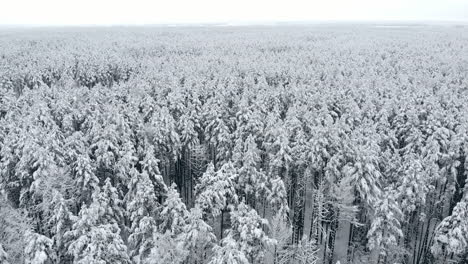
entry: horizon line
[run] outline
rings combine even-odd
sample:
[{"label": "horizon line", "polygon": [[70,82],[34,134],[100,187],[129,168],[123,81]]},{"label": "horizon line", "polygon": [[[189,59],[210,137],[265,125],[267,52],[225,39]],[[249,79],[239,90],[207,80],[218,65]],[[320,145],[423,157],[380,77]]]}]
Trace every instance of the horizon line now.
[{"label": "horizon line", "polygon": [[350,20],[331,19],[329,20],[251,20],[238,20],[190,22],[186,21],[172,22],[137,23],[103,23],[59,24],[48,24],[44,23],[32,24],[0,24],[0,28],[62,28],[85,27],[166,27],[178,27],[191,26],[195,27],[202,26],[271,26],[294,25],[347,24],[402,24],[425,25],[468,25],[468,20],[464,20],[422,19],[389,19],[373,20],[369,19],[357,20],[350,19]]}]

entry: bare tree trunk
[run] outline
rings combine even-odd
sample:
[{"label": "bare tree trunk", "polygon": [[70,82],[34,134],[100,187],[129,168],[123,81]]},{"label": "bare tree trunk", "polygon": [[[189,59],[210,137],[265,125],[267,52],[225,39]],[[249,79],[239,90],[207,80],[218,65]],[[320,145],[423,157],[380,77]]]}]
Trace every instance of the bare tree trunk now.
[{"label": "bare tree trunk", "polygon": [[224,238],[223,237],[223,233],[224,217],[224,210],[225,209],[221,210],[221,214],[220,229],[220,239]]},{"label": "bare tree trunk", "polygon": [[339,221],[335,239],[334,248],[335,249],[333,257],[333,264],[340,260],[340,263],[346,263],[347,261],[347,255],[348,251],[349,241],[351,230],[351,225],[349,222],[345,221]]},{"label": "bare tree trunk", "polygon": [[313,182],[309,174],[306,174],[305,181],[305,186],[304,217],[304,232],[303,232],[307,237],[311,238],[312,228],[312,219],[314,208],[313,203],[314,205],[314,196],[313,198],[314,191],[313,186]]}]

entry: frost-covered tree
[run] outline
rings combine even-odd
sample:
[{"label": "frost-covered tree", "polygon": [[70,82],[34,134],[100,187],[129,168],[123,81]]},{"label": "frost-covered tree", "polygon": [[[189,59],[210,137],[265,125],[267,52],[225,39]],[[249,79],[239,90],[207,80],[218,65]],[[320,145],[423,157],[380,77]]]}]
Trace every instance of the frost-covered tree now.
[{"label": "frost-covered tree", "polygon": [[212,227],[203,220],[203,213],[201,209],[196,205],[195,207],[191,209],[187,218],[187,224],[184,226],[183,231],[180,235],[181,241],[184,241],[184,246],[188,251],[188,256],[192,263],[202,263],[209,256],[210,250],[216,240],[216,236],[212,233]]},{"label": "frost-covered tree", "polygon": [[118,263],[131,263],[127,254],[127,249],[119,234],[121,229],[115,224],[102,224],[97,226],[93,226],[86,230],[86,234],[79,237],[70,244],[69,248],[69,252],[73,255],[74,263],[105,263],[109,262]]},{"label": "frost-covered tree", "polygon": [[164,233],[155,232],[153,237],[154,245],[151,250],[149,256],[141,263],[150,264],[178,264],[183,262],[187,257],[188,251],[184,249],[183,241],[173,236],[168,230]]},{"label": "frost-covered tree", "polygon": [[450,254],[463,255],[468,251],[468,199],[466,197],[455,206],[451,215],[447,217],[436,227],[434,239],[431,249],[432,253],[438,256],[442,256]]},{"label": "frost-covered tree", "polygon": [[69,209],[69,204],[58,191],[55,191],[53,199],[51,204],[52,206],[50,213],[50,218],[47,223],[51,228],[50,233],[52,234],[53,248],[54,248],[56,261],[60,262],[65,260],[67,256],[67,247],[70,241],[66,240],[65,233],[71,230],[75,216],[73,216]]},{"label": "frost-covered tree", "polygon": [[296,244],[290,245],[284,249],[280,250],[278,259],[277,263],[282,264],[314,264],[319,263],[319,256],[318,258],[319,250],[314,239],[309,239],[306,235]]},{"label": "frost-covered tree", "polygon": [[402,176],[398,180],[398,192],[399,198],[401,202],[402,211],[407,212],[413,212],[419,207],[423,206],[426,202],[426,198],[429,191],[429,183],[425,180],[425,176],[423,167],[420,160],[413,155],[408,155],[404,158],[408,161],[402,164]]},{"label": "frost-covered tree", "polygon": [[368,240],[368,246],[371,250],[377,248],[379,255],[385,257],[389,252],[392,253],[394,249],[398,244],[399,239],[404,235],[401,229],[401,223],[403,214],[395,198],[396,194],[390,190],[386,190],[383,195],[383,197],[377,200],[373,206],[373,215],[370,228],[367,234]]},{"label": "frost-covered tree", "polygon": [[268,119],[267,124],[268,128],[266,136],[267,142],[264,144],[266,148],[266,152],[269,156],[270,162],[269,166],[272,173],[279,176],[284,176],[282,174],[282,170],[289,171],[289,165],[293,162],[292,157],[292,151],[288,130],[284,126],[284,122],[280,121],[279,118]]},{"label": "frost-covered tree", "polygon": [[4,250],[8,255],[8,261],[11,263],[20,263],[24,261],[24,249],[28,241],[26,238],[32,227],[25,211],[20,209],[15,209],[4,197],[0,195],[0,207],[1,211],[0,216],[0,240]]},{"label": "frost-covered tree", "polygon": [[267,188],[266,199],[268,203],[272,205],[275,210],[278,209],[278,213],[280,213],[285,214],[289,209],[287,203],[287,194],[286,187],[283,180],[279,177],[275,177],[277,178],[269,179]]},{"label": "frost-covered tree", "polygon": [[205,116],[206,121],[205,129],[204,133],[208,140],[214,147],[216,163],[222,166],[225,161],[226,163],[231,155],[232,150],[231,148],[233,135],[232,135],[229,127],[229,123],[225,119],[224,114],[225,116],[224,109],[218,104],[212,103],[208,103],[204,105],[207,108]]},{"label": "frost-covered tree", "polygon": [[[255,210],[250,208],[249,206],[242,202],[231,212],[231,228],[227,230],[226,235],[227,236],[220,241],[220,246],[218,246],[213,249],[214,253],[213,258],[209,263],[231,263],[227,261],[242,261],[239,263],[251,263],[263,259],[264,255],[268,248],[268,247],[277,242],[273,239],[269,238],[263,229],[268,224],[267,220],[260,217]],[[231,262],[235,264],[239,262]]]},{"label": "frost-covered tree", "polygon": [[177,190],[176,184],[174,183],[169,187],[167,194],[167,198],[163,204],[163,208],[159,215],[161,222],[160,229],[163,233],[167,231],[174,235],[177,235],[181,233],[186,223],[188,212],[185,205],[181,199]]},{"label": "frost-covered tree", "polygon": [[52,247],[53,241],[49,238],[45,236],[36,233],[30,232],[26,235],[26,241],[28,241],[26,246],[24,250],[25,252],[25,264],[43,264],[52,263],[53,258],[52,253]]},{"label": "frost-covered tree", "polygon": [[160,172],[159,168],[160,160],[156,158],[155,154],[155,150],[153,146],[146,142],[143,157],[141,162],[142,171],[146,172],[153,185],[155,189],[155,194],[157,198],[164,195],[167,191],[167,187]]},{"label": "frost-covered tree", "polygon": [[93,195],[93,200],[90,205],[81,209],[77,222],[73,225],[72,230],[67,232],[66,236],[72,241],[68,247],[68,251],[73,257],[73,261],[77,263],[101,263],[105,262],[124,263],[131,263],[127,254],[127,248],[120,235],[121,231],[119,226],[123,216],[121,202],[118,197],[116,189],[110,184],[110,179],[106,179],[105,185],[101,189],[97,189]]},{"label": "frost-covered tree", "polygon": [[159,149],[165,153],[168,154],[167,159],[171,159],[178,156],[180,154],[181,142],[180,137],[176,130],[177,125],[173,115],[170,112],[168,108],[165,106],[156,109],[150,119],[148,123],[147,133],[152,141],[157,147]]},{"label": "frost-covered tree", "polygon": [[248,197],[252,195],[258,197],[265,194],[267,186],[267,177],[264,172],[258,169],[258,164],[260,161],[260,152],[257,147],[257,145],[252,135],[249,135],[244,143],[237,142],[237,144],[243,144],[242,152],[234,156],[234,158],[237,158],[237,162],[239,167],[238,172],[238,180],[237,182],[238,186],[237,188]]},{"label": "frost-covered tree", "polygon": [[211,264],[227,264],[225,263],[234,264],[249,264],[251,263],[248,258],[247,254],[239,247],[238,243],[235,239],[230,236],[227,236],[221,240],[221,245],[217,245],[213,248],[214,254],[208,263]]},{"label": "frost-covered tree", "polygon": [[158,201],[154,190],[154,186],[146,171],[140,173],[133,169],[131,175],[129,190],[125,198],[126,204],[126,212],[130,225],[128,243],[129,255],[135,263],[139,263],[148,256],[149,253],[154,244],[153,239],[153,233],[157,231],[157,219],[158,211],[160,211],[160,205]]},{"label": "frost-covered tree", "polygon": [[184,242],[182,239],[181,235],[186,227],[188,212],[185,205],[180,198],[175,184],[172,184],[167,193],[167,198],[163,204],[163,208],[159,216],[161,222],[157,231],[153,233],[153,238],[154,244],[148,257],[143,263],[181,263],[187,256],[187,251],[184,246]]},{"label": "frost-covered tree", "polygon": [[0,262],[5,264],[9,264],[8,260],[9,258],[9,257],[5,250],[4,249],[2,244],[0,244]]},{"label": "frost-covered tree", "polygon": [[379,169],[379,163],[378,154],[379,147],[372,136],[368,136],[359,134],[354,138],[352,138],[353,145],[351,145],[352,151],[351,153],[345,153],[345,158],[348,154],[352,157],[352,161],[343,167],[343,173],[345,177],[345,181],[349,182],[350,185],[353,186],[361,198],[369,205],[370,205],[377,200],[381,193],[380,184],[381,173]]},{"label": "frost-covered tree", "polygon": [[95,170],[94,165],[88,155],[86,153],[78,156],[72,166],[73,175],[75,187],[75,191],[77,192],[78,203],[84,203],[88,204],[90,202],[92,194],[99,186],[99,179],[95,174]]},{"label": "frost-covered tree", "polygon": [[192,110],[188,110],[191,112],[182,114],[180,118],[178,123],[180,132],[180,136],[181,144],[186,147],[191,148],[196,145],[198,144],[198,131],[200,130],[198,121],[195,116],[196,112]]},{"label": "frost-covered tree", "polygon": [[221,211],[226,209],[230,205],[236,204],[238,199],[235,187],[235,182],[237,177],[236,170],[230,162],[222,166],[221,170],[215,171],[213,164],[209,164],[206,171],[201,178],[199,183],[196,187],[197,198],[196,199],[196,204],[205,212],[210,214],[215,217],[221,214]]},{"label": "frost-covered tree", "polygon": [[291,240],[292,232],[292,227],[287,219],[284,214],[278,213],[269,221],[270,226],[268,234],[272,239],[276,240],[277,243],[270,247],[270,252],[275,263],[282,259],[283,259],[283,254],[287,251],[283,251],[283,249],[288,248],[289,244]]}]

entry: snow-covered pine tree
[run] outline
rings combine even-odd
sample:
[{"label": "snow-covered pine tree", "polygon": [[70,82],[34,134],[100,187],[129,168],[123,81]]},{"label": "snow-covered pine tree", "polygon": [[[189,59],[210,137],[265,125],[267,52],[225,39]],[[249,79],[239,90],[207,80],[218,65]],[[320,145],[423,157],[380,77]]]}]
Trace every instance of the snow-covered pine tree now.
[{"label": "snow-covered pine tree", "polygon": [[367,234],[368,240],[368,246],[371,251],[376,248],[379,255],[379,260],[385,263],[384,260],[387,255],[394,252],[400,238],[404,236],[401,227],[401,223],[403,216],[403,214],[396,200],[397,194],[391,190],[385,190],[382,197],[377,200],[373,206],[373,215],[370,228]]},{"label": "snow-covered pine tree", "polygon": [[158,200],[167,193],[167,187],[161,174],[159,169],[159,165],[160,161],[155,155],[155,150],[154,146],[146,142],[145,143],[145,147],[142,161],[140,162],[142,169],[142,171],[146,172],[153,185],[155,189],[155,194]]},{"label": "snow-covered pine tree", "polygon": [[401,170],[402,177],[399,179],[398,188],[399,199],[401,200],[401,204],[403,212],[408,213],[414,212],[417,209],[425,205],[426,201],[426,197],[429,191],[430,191],[429,184],[424,177],[424,169],[420,159],[414,154],[408,154],[404,156],[405,160],[402,165]]},{"label": "snow-covered pine tree", "polygon": [[65,233],[71,229],[74,221],[76,217],[69,211],[69,204],[58,191],[55,191],[51,204],[50,220],[46,223],[51,227],[50,233],[52,234],[53,247],[55,252],[55,258],[56,262],[65,262],[67,257],[67,249],[69,242],[65,237]]},{"label": "snow-covered pine tree", "polygon": [[266,201],[273,207],[277,214],[283,214],[285,215],[289,210],[288,204],[287,201],[287,193],[285,185],[283,180],[278,176],[278,177],[273,178],[268,180],[268,183],[266,197]]},{"label": "snow-covered pine tree", "polygon": [[182,146],[186,147],[190,149],[199,143],[198,131],[200,131],[200,125],[198,121],[194,115],[197,114],[187,109],[191,112],[182,114],[179,120],[178,125],[178,129],[180,132],[180,138]]},{"label": "snow-covered pine tree", "polygon": [[222,166],[224,162],[228,161],[231,155],[232,149],[232,135],[229,128],[228,124],[225,120],[223,115],[225,110],[218,104],[209,102],[205,105],[206,109],[205,120],[205,129],[204,133],[209,143],[213,145],[214,161],[217,165]]},{"label": "snow-covered pine tree", "polygon": [[92,195],[99,186],[99,180],[95,173],[95,169],[94,165],[92,161],[86,153],[83,153],[76,157],[76,160],[72,164],[72,170],[74,182],[74,191],[76,191],[77,202],[79,205],[84,203],[88,205],[91,201]]},{"label": "snow-covered pine tree", "polygon": [[228,235],[220,241],[220,245],[216,245],[213,249],[214,254],[208,263],[211,264],[227,264],[225,263],[234,264],[250,264],[248,257],[244,251],[239,247],[239,243],[232,237]]},{"label": "snow-covered pine tree", "polygon": [[212,233],[212,227],[204,221],[203,217],[203,213],[201,209],[197,206],[196,206],[190,210],[187,219],[187,224],[184,226],[183,231],[180,235],[180,239],[184,242],[184,248],[188,250],[188,257],[189,263],[203,263],[204,260],[209,258],[211,248],[216,240],[216,236]]},{"label": "snow-covered pine tree", "polygon": [[[88,139],[90,143],[90,156],[96,165],[96,175],[101,181],[109,177],[113,177],[116,172],[115,169],[117,163],[120,157],[120,145],[121,139],[118,130],[118,126],[115,122],[116,117],[114,115],[117,109],[102,109],[103,113],[99,112],[96,115],[93,119],[89,118],[85,126],[88,126]],[[111,108],[105,105],[103,107]]]},{"label": "snow-covered pine tree", "polygon": [[168,190],[166,199],[162,206],[162,210],[159,215],[160,219],[160,223],[157,232],[153,233],[154,246],[152,248],[148,258],[145,259],[143,263],[155,263],[168,264],[172,263],[176,264],[184,261],[188,253],[184,246],[184,241],[181,240],[181,235],[184,231],[184,229],[187,224],[187,218],[188,212],[185,205],[182,201],[177,190],[177,186],[173,183]]},{"label": "snow-covered pine tree", "polygon": [[24,249],[27,243],[27,235],[30,231],[32,227],[26,211],[18,208],[15,209],[7,199],[5,199],[4,195],[0,195],[0,240],[4,250],[8,255],[8,261],[11,263],[20,263],[24,262]]},{"label": "snow-covered pine tree", "polygon": [[153,183],[150,179],[146,170],[140,173],[135,169],[133,169],[130,175],[131,176],[128,191],[125,198],[126,206],[126,212],[129,222],[130,227],[129,231],[128,244],[129,255],[133,262],[140,263],[149,255],[151,249],[154,245],[153,237],[153,233],[157,231],[157,214],[161,209],[155,192]]},{"label": "snow-covered pine tree", "polygon": [[93,199],[90,205],[81,209],[77,222],[73,225],[72,230],[67,232],[65,235],[71,242],[68,248],[68,252],[73,256],[74,263],[105,263],[109,262],[122,264],[131,263],[127,253],[127,248],[120,235],[121,231],[120,226],[123,215],[120,201],[117,194],[117,190],[110,184],[110,179],[106,179],[105,184],[102,188],[102,190],[98,189],[93,193]]},{"label": "snow-covered pine tree", "polygon": [[163,233],[167,231],[174,235],[178,235],[182,232],[185,225],[188,212],[185,205],[181,199],[175,183],[173,183],[168,190],[166,199],[163,204],[163,208],[159,216],[161,220],[160,229]]},{"label": "snow-covered pine tree", "polygon": [[379,147],[375,138],[374,134],[369,134],[365,132],[361,133],[357,132],[351,139],[352,144],[348,145],[351,147],[351,153],[345,152],[345,156],[350,155],[352,162],[348,162],[343,168],[343,173],[345,176],[347,182],[355,188],[361,199],[370,205],[381,195],[380,184],[381,173],[379,169]]},{"label": "snow-covered pine tree", "polygon": [[91,196],[95,189],[99,184],[99,180],[95,174],[95,165],[91,159],[88,152],[89,148],[86,135],[81,131],[76,131],[68,135],[64,140],[64,147],[66,151],[65,156],[66,163],[68,164],[68,169],[69,175],[73,182],[74,187],[71,191],[76,192],[72,195],[77,198],[76,204],[81,204],[83,203],[90,204]]},{"label": "snow-covered pine tree", "polygon": [[242,261],[240,262],[231,262],[234,263],[253,263],[262,260],[268,248],[276,242],[274,239],[272,239],[265,233],[264,228],[268,225],[268,221],[260,217],[255,210],[251,208],[243,202],[241,202],[231,212],[231,228],[227,230],[227,236],[220,241],[220,246],[213,248],[214,254],[210,263],[230,263],[227,261]]},{"label": "snow-covered pine tree", "polygon": [[285,177],[290,165],[293,162],[292,157],[292,150],[291,145],[289,139],[289,130],[284,127],[284,122],[278,118],[272,120],[268,119],[271,122],[267,122],[268,131],[265,136],[268,141],[263,144],[266,148],[266,152],[269,157],[269,161],[270,173],[281,177]]},{"label": "snow-covered pine tree", "polygon": [[53,241],[49,238],[45,236],[32,232],[28,232],[26,235],[27,244],[24,250],[25,255],[25,259],[24,264],[47,264],[52,263],[53,257],[53,253],[52,249]]},{"label": "snow-covered pine tree", "polygon": [[[253,135],[259,140],[263,137],[264,121],[264,116],[255,100],[256,95],[252,90],[242,94],[242,97],[238,103],[238,110],[236,114],[236,125],[235,138],[239,138],[245,141],[249,135]],[[253,93],[250,95],[247,93]]]},{"label": "snow-covered pine tree", "polygon": [[5,264],[9,264],[9,260],[8,262],[9,257],[7,253],[4,249],[2,244],[0,242],[0,263]]},{"label": "snow-covered pine tree", "polygon": [[142,263],[147,264],[179,264],[186,260],[188,252],[184,247],[183,242],[179,238],[175,237],[168,231],[164,233],[155,232],[152,239],[154,242],[154,247],[152,248],[148,257],[144,259]]},{"label": "snow-covered pine tree", "polygon": [[169,160],[173,159],[179,156],[182,143],[181,142],[179,134],[177,132],[177,124],[169,110],[165,105],[156,109],[150,119],[147,125],[147,133],[151,141],[154,142],[158,150],[160,150],[166,154],[165,157]]},{"label": "snow-covered pine tree", "polygon": [[245,195],[247,203],[251,204],[255,204],[255,199],[267,195],[267,190],[268,180],[266,174],[258,168],[261,160],[260,156],[260,152],[255,141],[253,136],[249,135],[246,140],[243,144],[243,152],[239,156],[240,160],[237,160],[236,163],[239,166],[238,171],[238,175],[237,188],[240,192]]},{"label": "snow-covered pine tree", "polygon": [[238,200],[238,198],[235,187],[235,182],[237,177],[236,170],[230,161],[222,166],[222,168],[216,172],[212,163],[209,164],[206,171],[201,178],[199,183],[196,187],[197,198],[196,199],[196,203],[204,213],[208,213],[214,217],[220,215],[222,210],[225,210],[228,206],[236,204]]},{"label": "snow-covered pine tree", "polygon": [[431,250],[434,255],[441,257],[453,254],[460,256],[468,252],[468,195],[465,194],[465,197],[455,206],[451,215],[443,219],[443,220],[436,228]]},{"label": "snow-covered pine tree", "polygon": [[271,255],[271,259],[268,259],[268,255],[265,259],[265,262],[269,262],[268,261],[276,263],[282,259],[282,254],[286,252],[282,250],[287,248],[291,240],[292,232],[292,227],[289,221],[285,215],[281,213],[276,213],[269,222],[270,226],[268,233],[269,237],[270,237],[278,242],[271,246],[270,245],[269,254]]}]

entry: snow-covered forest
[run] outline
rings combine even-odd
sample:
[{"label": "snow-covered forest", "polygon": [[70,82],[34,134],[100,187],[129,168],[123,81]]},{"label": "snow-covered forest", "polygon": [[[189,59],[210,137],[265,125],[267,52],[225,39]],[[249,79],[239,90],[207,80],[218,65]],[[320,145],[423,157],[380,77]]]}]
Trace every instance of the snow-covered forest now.
[{"label": "snow-covered forest", "polygon": [[468,28],[451,26],[378,27],[369,25],[326,25],[269,27],[144,27],[3,29],[0,33],[0,263],[50,264],[55,263],[255,264],[436,263],[468,263]]}]

